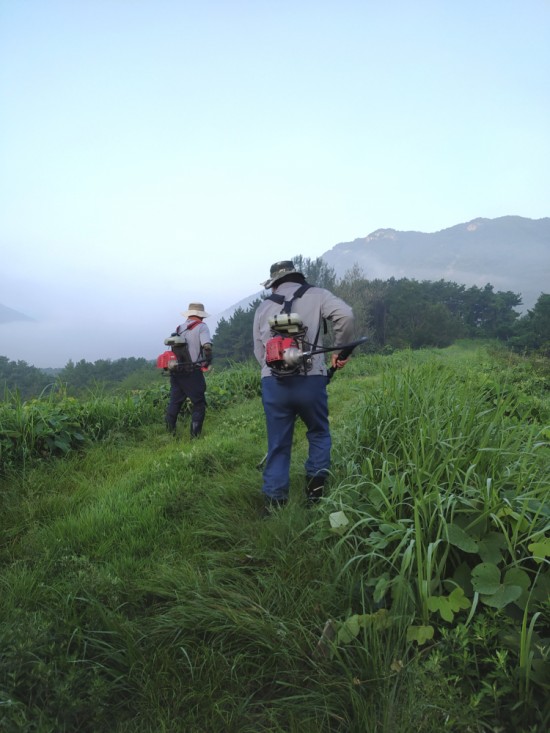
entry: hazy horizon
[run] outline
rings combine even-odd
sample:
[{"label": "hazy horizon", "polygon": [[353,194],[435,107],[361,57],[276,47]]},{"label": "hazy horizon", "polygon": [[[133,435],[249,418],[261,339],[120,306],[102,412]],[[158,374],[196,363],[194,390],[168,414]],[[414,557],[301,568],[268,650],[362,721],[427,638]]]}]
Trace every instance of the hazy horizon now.
[{"label": "hazy horizon", "polygon": [[550,198],[550,102],[547,92],[547,72],[550,67],[550,3],[544,0],[521,4],[491,0],[459,3],[353,0],[304,2],[147,0],[116,4],[105,0],[29,0],[0,6],[0,303],[37,320],[0,325],[0,355],[43,367],[62,367],[69,361],[138,356],[154,359],[190,301],[201,301],[214,317],[259,290],[272,262],[299,254],[314,259],[335,246],[382,228],[431,233],[473,219],[515,215],[535,219],[547,217]]}]

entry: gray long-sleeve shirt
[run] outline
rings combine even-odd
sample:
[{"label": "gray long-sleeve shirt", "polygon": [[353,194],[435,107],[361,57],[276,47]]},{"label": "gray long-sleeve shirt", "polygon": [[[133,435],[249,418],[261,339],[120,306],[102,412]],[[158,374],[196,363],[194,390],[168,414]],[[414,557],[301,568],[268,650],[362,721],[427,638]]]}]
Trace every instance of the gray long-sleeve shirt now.
[{"label": "gray long-sleeve shirt", "polygon": [[211,344],[212,340],[208,326],[203,322],[189,330],[188,327],[194,323],[194,319],[188,319],[177,327],[175,333],[184,337],[188,345],[190,358],[193,362],[197,362],[202,355],[202,347],[206,344]]},{"label": "gray long-sleeve shirt", "polygon": [[[309,343],[313,343],[318,333],[318,344],[321,345],[323,330],[323,318],[332,322],[336,346],[344,345],[353,340],[354,322],[353,311],[349,305],[326,289],[310,287],[302,297],[294,301],[291,311],[299,314],[304,324],[308,328],[306,338]],[[258,307],[255,313],[253,329],[254,351],[255,356],[262,368],[261,377],[271,376],[271,371],[265,361],[265,345],[272,336],[269,319],[281,312],[283,306],[273,301],[265,299]],[[285,282],[271,291],[283,296],[286,300],[291,300],[294,293],[302,285],[292,282]],[[308,374],[313,375],[326,375],[325,354],[319,354],[312,357],[312,367]]]}]

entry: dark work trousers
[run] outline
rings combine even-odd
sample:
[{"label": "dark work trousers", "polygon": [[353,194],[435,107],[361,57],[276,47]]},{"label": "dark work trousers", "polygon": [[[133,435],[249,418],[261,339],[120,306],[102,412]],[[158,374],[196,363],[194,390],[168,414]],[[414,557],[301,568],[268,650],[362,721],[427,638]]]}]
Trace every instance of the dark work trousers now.
[{"label": "dark work trousers", "polygon": [[184,402],[188,397],[192,404],[191,423],[191,437],[198,437],[201,431],[206,411],[206,401],[205,397],[206,381],[203,373],[199,368],[190,373],[170,373],[171,386],[169,403],[165,415],[166,424],[169,431],[175,432],[177,419]]},{"label": "dark work trousers", "polygon": [[330,467],[331,455],[331,440],[328,415],[327,377],[322,375],[296,375],[282,378],[270,377],[262,378],[262,400],[265,412],[268,443],[268,451],[263,476],[263,493],[272,500],[284,500],[288,498],[292,442],[296,416],[300,416],[307,428],[306,436],[309,446],[308,457],[305,463],[306,475],[326,475]]}]

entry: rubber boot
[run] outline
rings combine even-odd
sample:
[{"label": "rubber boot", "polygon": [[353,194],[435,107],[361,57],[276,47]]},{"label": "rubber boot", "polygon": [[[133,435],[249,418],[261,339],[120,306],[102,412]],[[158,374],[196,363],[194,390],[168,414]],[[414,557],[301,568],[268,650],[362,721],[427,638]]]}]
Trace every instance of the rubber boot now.
[{"label": "rubber boot", "polygon": [[320,474],[313,476],[306,476],[306,484],[305,491],[307,504],[310,506],[319,502],[323,495],[325,480],[325,475]]},{"label": "rubber boot", "polygon": [[271,516],[278,510],[283,508],[287,503],[288,499],[273,499],[264,495],[264,502],[263,507],[261,513],[261,517],[265,519]]},{"label": "rubber boot", "polygon": [[193,421],[191,424],[190,430],[191,438],[197,438],[200,436],[202,429],[202,423],[200,422]]}]

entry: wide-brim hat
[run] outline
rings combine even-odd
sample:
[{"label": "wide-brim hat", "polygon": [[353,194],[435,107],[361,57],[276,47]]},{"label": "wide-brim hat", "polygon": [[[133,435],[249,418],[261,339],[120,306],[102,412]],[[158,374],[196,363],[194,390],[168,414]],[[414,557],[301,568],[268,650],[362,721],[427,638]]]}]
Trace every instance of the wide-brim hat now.
[{"label": "wide-brim hat", "polygon": [[201,303],[190,303],[187,310],[181,313],[186,317],[195,316],[203,318],[207,318],[210,314],[207,313],[204,309],[204,305]]},{"label": "wide-brim hat", "polygon": [[262,283],[261,284],[266,288],[271,288],[277,281],[290,274],[296,274],[303,275],[300,271],[296,269],[292,261],[280,261],[271,265],[269,279]]}]

